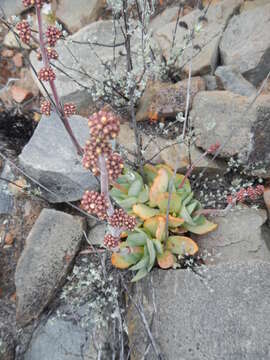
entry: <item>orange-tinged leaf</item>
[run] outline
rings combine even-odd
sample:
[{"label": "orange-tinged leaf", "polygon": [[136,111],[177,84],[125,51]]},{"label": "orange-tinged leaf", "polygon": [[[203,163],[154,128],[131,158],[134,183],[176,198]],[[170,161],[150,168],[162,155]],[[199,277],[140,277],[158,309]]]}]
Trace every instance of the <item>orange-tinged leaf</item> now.
[{"label": "orange-tinged leaf", "polygon": [[158,171],[154,166],[150,164],[145,164],[143,170],[144,168],[144,173],[146,177],[148,184],[151,184],[154,180],[157,175],[158,175]]},{"label": "orange-tinged leaf", "polygon": [[169,215],[169,228],[176,228],[183,224],[184,223],[184,219],[177,217],[176,217]]},{"label": "orange-tinged leaf", "polygon": [[170,236],[168,239],[167,243],[167,247],[172,253],[180,255],[194,255],[198,250],[198,246],[191,238],[183,236]]},{"label": "orange-tinged leaf", "polygon": [[127,189],[123,186],[120,184],[119,184],[115,181],[113,182],[112,183],[113,187],[117,189],[123,193],[126,194],[128,194],[128,189]]},{"label": "orange-tinged leaf", "polygon": [[159,254],[157,257],[157,261],[159,266],[163,269],[167,269],[173,267],[175,260],[174,256],[173,255],[170,251],[166,250],[163,254]]},{"label": "orange-tinged leaf", "polygon": [[201,235],[203,235],[213,231],[217,228],[218,225],[209,221],[206,219],[204,223],[201,225],[194,226],[186,224],[185,225],[184,227],[189,231],[196,234]]},{"label": "orange-tinged leaf", "polygon": [[[162,213],[166,213],[167,211],[168,204],[169,194],[170,193],[166,192],[158,195],[156,199],[158,206]],[[172,193],[171,196],[170,203],[170,207],[169,212],[172,213],[177,213],[180,211],[181,207],[181,197],[175,193]]]},{"label": "orange-tinged leaf", "polygon": [[176,234],[180,235],[188,232],[189,231],[182,226],[175,228],[171,228],[170,231],[171,232],[175,234]]},{"label": "orange-tinged leaf", "polygon": [[123,256],[121,254],[114,252],[112,255],[111,259],[112,265],[119,269],[127,269],[131,264],[125,260]]},{"label": "orange-tinged leaf", "polygon": [[152,237],[155,237],[159,221],[158,218],[158,216],[154,216],[144,221],[143,227],[150,232],[150,233]]},{"label": "orange-tinged leaf", "polygon": [[162,216],[158,216],[158,226],[156,232],[156,239],[161,241],[165,241],[164,240],[166,236],[166,218],[165,218]]},{"label": "orange-tinged leaf", "polygon": [[144,204],[134,204],[132,210],[133,208],[133,213],[137,216],[141,218],[142,220],[146,220],[158,214],[159,212],[159,210],[155,209],[153,209]]},{"label": "orange-tinged leaf", "polygon": [[136,254],[140,254],[143,255],[144,253],[144,247],[142,246],[137,246],[132,248],[132,252]]},{"label": "orange-tinged leaf", "polygon": [[158,172],[158,174],[154,180],[154,181],[150,189],[149,196],[150,202],[150,206],[154,207],[155,206],[157,205],[157,198],[161,192],[162,193],[163,193],[167,191],[169,179],[167,171],[164,169],[159,169]]}]

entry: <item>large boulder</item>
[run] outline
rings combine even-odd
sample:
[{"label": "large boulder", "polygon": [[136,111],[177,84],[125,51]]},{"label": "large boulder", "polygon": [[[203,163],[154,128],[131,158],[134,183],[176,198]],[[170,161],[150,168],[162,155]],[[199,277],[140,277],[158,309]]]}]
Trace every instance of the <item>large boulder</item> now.
[{"label": "large boulder", "polygon": [[[225,264],[209,267],[203,274],[187,270],[167,271],[155,270],[144,280],[136,284],[132,295],[135,302],[142,301],[144,309],[148,322],[151,326],[153,336],[162,355],[168,360],[183,359],[187,360],[202,359],[213,360],[222,359],[241,360],[268,359],[270,352],[269,342],[270,330],[269,326],[270,316],[269,298],[270,294],[270,264],[262,261],[250,261],[229,265]],[[144,354],[148,350],[147,359],[152,360],[157,358],[150,343],[141,320],[133,304],[128,302],[128,321],[130,344],[132,351],[132,360],[142,359]]]},{"label": "large boulder", "polygon": [[[70,32],[75,32],[81,29],[81,28],[98,19],[106,5],[106,1],[102,0],[77,0],[76,4],[71,0],[58,0],[57,3],[56,13],[56,17],[61,21]],[[76,10],[76,16],[74,16],[74,10]],[[76,6],[76,9],[73,7]]]},{"label": "large boulder", "polygon": [[270,68],[270,39],[268,35],[270,31],[270,3],[266,5],[257,7],[251,10],[242,12],[241,14],[232,18],[228,25],[220,43],[220,52],[222,65],[232,65],[236,66],[243,76],[249,81],[256,86],[267,76]]},{"label": "large boulder", "polygon": [[[148,84],[140,101],[136,117],[137,121],[148,120],[152,117],[156,120],[165,119],[169,117],[175,117],[180,112],[185,112],[186,106],[188,80],[184,80],[174,84],[168,83],[164,83],[157,81],[148,83]],[[190,87],[190,95],[189,110],[192,106],[192,102],[195,95],[200,91],[205,90],[205,81],[200,77],[191,78]]]},{"label": "large boulder", "polygon": [[191,121],[197,135],[196,145],[201,148],[207,150],[211,144],[218,142],[223,145],[220,152],[220,156],[227,158],[237,156],[241,164],[245,167],[245,171],[249,173],[267,178],[270,177],[270,155],[269,151],[270,141],[270,127],[269,123],[270,111],[270,99],[269,95],[261,95],[252,106],[250,106],[252,99],[226,91],[212,91],[210,92],[201,92],[195,96],[191,113]]},{"label": "large boulder", "polygon": [[[57,195],[44,191],[44,195],[49,201],[54,202],[75,201],[82,198],[83,193],[87,189],[97,187],[97,181],[91,173],[83,168],[81,161],[61,121],[54,112],[50,117],[43,116],[29,142],[24,148],[19,158],[20,164],[27,172],[30,175]],[[70,125],[82,148],[89,137],[89,130],[86,119],[75,115],[69,118]]]},{"label": "large boulder", "polygon": [[[168,23],[156,31],[155,36],[162,50],[163,54],[168,62],[176,56],[175,66],[178,71],[188,74],[189,70],[189,62],[192,54],[193,57],[192,64],[192,75],[203,75],[214,72],[218,61],[218,47],[220,39],[229,19],[239,8],[243,1],[241,0],[226,0],[209,7],[206,15],[207,21],[199,21],[204,17],[204,11],[196,10],[181,18],[181,22],[189,28],[181,27],[175,32],[175,21]],[[189,37],[189,32],[200,23],[201,29],[195,35],[193,42],[193,48],[186,42]],[[175,33],[175,39],[173,50],[172,48]]]},{"label": "large boulder", "polygon": [[51,300],[54,295],[65,279],[74,258],[80,246],[83,236],[84,225],[81,219],[62,212],[50,209],[44,209],[29,234],[22,254],[18,262],[16,270],[15,278],[17,305],[16,313],[18,324],[22,327],[38,317]]}]

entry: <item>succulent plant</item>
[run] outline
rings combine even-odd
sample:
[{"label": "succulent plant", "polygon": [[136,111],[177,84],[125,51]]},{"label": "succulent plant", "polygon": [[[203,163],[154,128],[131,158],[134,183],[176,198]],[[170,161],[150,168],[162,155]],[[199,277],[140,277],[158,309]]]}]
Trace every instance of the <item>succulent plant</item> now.
[{"label": "succulent plant", "polygon": [[[214,230],[218,226],[207,220],[200,212],[201,206],[198,200],[195,199],[188,179],[185,179],[184,175],[178,174],[173,178],[173,171],[168,165],[159,165],[153,166],[148,164],[144,166],[144,171],[145,183],[141,176],[136,172],[129,169],[125,169],[123,174],[116,181],[110,193],[114,200],[131,215],[136,216],[137,220],[137,226],[134,231],[130,231],[126,233],[126,239],[120,245],[120,251],[112,253],[112,264],[121,269],[129,269],[138,272],[131,281],[137,281],[146,275],[153,267],[156,263],[162,268],[167,269],[175,266],[178,257],[191,256],[195,255],[198,250],[197,244],[189,237],[182,235],[188,232],[202,235]],[[168,218],[168,238],[166,228],[167,210],[169,198],[170,198],[170,204]]]}]

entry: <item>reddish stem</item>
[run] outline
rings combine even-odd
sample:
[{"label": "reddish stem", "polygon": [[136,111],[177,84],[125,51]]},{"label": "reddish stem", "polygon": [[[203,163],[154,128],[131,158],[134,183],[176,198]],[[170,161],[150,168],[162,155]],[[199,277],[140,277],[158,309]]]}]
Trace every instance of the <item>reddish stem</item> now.
[{"label": "reddish stem", "polygon": [[99,161],[100,177],[101,193],[103,193],[109,205],[108,208],[107,213],[110,218],[113,215],[114,211],[114,209],[111,202],[109,194],[109,184],[108,173],[107,171],[105,158],[103,154],[102,154],[100,155],[99,156]]},{"label": "reddish stem", "polygon": [[[54,80],[49,81],[49,82],[52,92],[56,108],[60,114],[60,118],[65,128],[71,139],[71,140],[77,151],[78,155],[83,155],[83,150],[79,144],[70,126],[68,119],[63,112],[59,99],[59,98],[55,84]],[[45,67],[49,67],[50,65],[47,55],[44,39],[44,35],[43,31],[41,14],[41,10],[40,8],[36,6],[36,11],[38,23],[40,48],[43,62]]]}]

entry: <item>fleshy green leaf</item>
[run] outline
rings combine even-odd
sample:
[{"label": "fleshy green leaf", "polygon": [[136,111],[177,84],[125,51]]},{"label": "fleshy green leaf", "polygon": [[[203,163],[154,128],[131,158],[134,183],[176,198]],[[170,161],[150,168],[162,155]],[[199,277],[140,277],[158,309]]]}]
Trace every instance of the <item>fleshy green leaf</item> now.
[{"label": "fleshy green leaf", "polygon": [[135,276],[131,281],[132,282],[136,282],[140,280],[145,277],[148,273],[147,269],[145,268],[143,268],[139,270]]},{"label": "fleshy green leaf", "polygon": [[138,204],[134,205],[132,209],[133,209],[134,214],[139,217],[143,220],[146,220],[158,214],[159,212],[159,210],[150,208],[150,207],[144,204]]},{"label": "fleshy green leaf", "polygon": [[149,254],[149,263],[147,269],[149,273],[154,265],[156,257],[156,254],[153,242],[148,237],[147,240],[147,247]]},{"label": "fleshy green leaf", "polygon": [[160,241],[156,239],[154,239],[152,240],[156,250],[157,254],[162,254],[163,252],[163,247]]},{"label": "fleshy green leaf", "polygon": [[117,201],[118,205],[127,210],[132,208],[135,203],[136,205],[137,199],[136,197],[130,197],[128,198],[123,200]]},{"label": "fleshy green leaf", "polygon": [[211,222],[206,219],[204,223],[201,225],[197,225],[193,226],[185,223],[184,227],[189,231],[196,234],[201,235],[203,235],[215,230],[217,228],[217,224],[215,224]]},{"label": "fleshy green leaf", "polygon": [[149,189],[147,185],[145,185],[144,189],[140,192],[137,199],[138,203],[144,203],[148,201],[149,199]]},{"label": "fleshy green leaf", "polygon": [[[180,210],[181,206],[181,197],[175,193],[172,193],[171,195],[170,206],[169,212],[177,214]],[[168,192],[160,194],[159,194],[156,201],[157,201],[157,204],[161,212],[165,214],[167,211],[168,204],[169,194]]]},{"label": "fleshy green leaf", "polygon": [[142,182],[138,179],[134,181],[131,185],[128,191],[128,196],[131,197],[137,197],[139,194],[142,188]]},{"label": "fleshy green leaf", "polygon": [[131,247],[138,246],[142,246],[146,244],[147,236],[147,235],[142,232],[133,232],[128,235],[127,242]]}]

